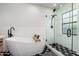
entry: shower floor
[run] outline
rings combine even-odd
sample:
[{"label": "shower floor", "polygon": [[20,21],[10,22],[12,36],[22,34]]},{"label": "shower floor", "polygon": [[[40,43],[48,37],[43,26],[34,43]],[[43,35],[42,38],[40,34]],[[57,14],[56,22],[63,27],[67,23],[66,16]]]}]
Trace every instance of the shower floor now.
[{"label": "shower floor", "polygon": [[51,50],[47,48],[44,53],[37,54],[34,56],[58,56],[56,54],[51,51]]},{"label": "shower floor", "polygon": [[79,56],[75,51],[71,50],[68,48],[61,45],[57,43],[53,43],[55,44],[49,44],[58,51],[62,53],[63,55],[68,56]]}]

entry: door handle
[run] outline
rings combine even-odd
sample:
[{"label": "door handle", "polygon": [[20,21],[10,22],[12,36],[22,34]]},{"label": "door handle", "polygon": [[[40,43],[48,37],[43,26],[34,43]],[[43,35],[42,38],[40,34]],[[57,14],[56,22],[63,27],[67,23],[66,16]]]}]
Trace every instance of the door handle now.
[{"label": "door handle", "polygon": [[67,29],[67,36],[70,37],[71,35],[71,29],[69,29],[71,28]]}]

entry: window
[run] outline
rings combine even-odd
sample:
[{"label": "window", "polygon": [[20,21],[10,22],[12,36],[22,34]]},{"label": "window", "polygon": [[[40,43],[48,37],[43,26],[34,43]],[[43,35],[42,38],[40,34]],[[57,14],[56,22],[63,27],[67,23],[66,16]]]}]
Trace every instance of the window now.
[{"label": "window", "polygon": [[[73,34],[71,35],[77,35],[77,10],[73,10],[73,16],[72,15],[72,11],[69,11],[63,14],[62,15],[62,32],[63,34],[67,34],[67,30],[69,27],[72,31],[72,27],[73,29]],[[72,17],[73,17],[73,21],[72,22]],[[72,26],[73,23],[73,27]]]}]

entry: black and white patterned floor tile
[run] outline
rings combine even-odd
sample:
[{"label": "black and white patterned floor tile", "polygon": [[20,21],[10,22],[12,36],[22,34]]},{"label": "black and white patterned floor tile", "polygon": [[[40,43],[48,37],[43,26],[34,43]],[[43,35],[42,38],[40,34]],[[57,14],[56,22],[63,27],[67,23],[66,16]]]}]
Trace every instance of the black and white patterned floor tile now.
[{"label": "black and white patterned floor tile", "polygon": [[79,56],[75,51],[71,50],[68,48],[56,43],[50,45],[52,46],[52,47],[59,51],[66,56]]},{"label": "black and white patterned floor tile", "polygon": [[47,48],[45,52],[40,54],[36,54],[35,56],[56,56],[56,54],[55,54],[51,51],[48,49]]},{"label": "black and white patterned floor tile", "polygon": [[0,56],[12,56],[9,51],[5,51],[7,52],[0,52]]}]

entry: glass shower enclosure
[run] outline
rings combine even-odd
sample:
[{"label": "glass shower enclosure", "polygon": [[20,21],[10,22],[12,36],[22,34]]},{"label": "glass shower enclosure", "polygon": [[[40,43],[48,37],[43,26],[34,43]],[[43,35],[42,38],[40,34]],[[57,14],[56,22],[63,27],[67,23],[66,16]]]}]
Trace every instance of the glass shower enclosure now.
[{"label": "glass shower enclosure", "polygon": [[[75,3],[68,3],[62,4],[61,2],[62,6],[63,7],[58,8],[54,14],[54,15],[58,15],[56,16],[52,19],[53,21],[52,20],[53,24],[52,22],[53,28],[50,28],[50,31],[48,28],[47,31],[49,34],[47,34],[47,37],[46,35],[48,42],[49,40],[48,44],[49,44],[54,48],[65,55],[73,55],[71,56],[76,55],[78,55],[79,54],[78,50],[79,52],[79,47],[78,46],[79,42],[78,37],[78,31],[79,33],[78,28],[79,30],[78,25],[78,15],[79,17],[78,13],[78,9],[79,5]],[[51,24],[51,21],[50,22]]]}]

